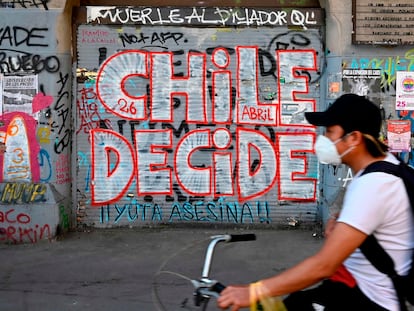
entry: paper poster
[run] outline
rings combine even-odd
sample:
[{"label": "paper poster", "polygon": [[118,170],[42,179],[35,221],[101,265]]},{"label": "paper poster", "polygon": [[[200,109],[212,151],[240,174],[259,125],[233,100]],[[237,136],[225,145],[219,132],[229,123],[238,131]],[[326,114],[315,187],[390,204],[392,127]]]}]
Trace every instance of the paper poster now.
[{"label": "paper poster", "polygon": [[343,69],[342,74],[342,87],[344,93],[353,93],[358,95],[367,97],[369,99],[376,97],[376,94],[380,93],[381,73],[381,69]]},{"label": "paper poster", "polygon": [[26,75],[24,76],[3,76],[2,97],[3,102],[2,105],[2,113],[14,112],[16,111],[25,112],[30,115],[32,115],[32,103],[35,96],[38,92],[38,75]]},{"label": "paper poster", "polygon": [[407,152],[411,150],[410,142],[411,140],[411,124],[410,120],[387,120],[387,131],[388,145],[390,149],[389,152]]},{"label": "paper poster", "polygon": [[341,82],[342,77],[342,73],[340,71],[339,73],[329,74],[327,80],[328,86],[328,90],[327,97],[330,99],[335,99],[339,97],[341,95],[342,91],[342,80]]},{"label": "paper poster", "polygon": [[401,71],[397,71],[396,74],[396,110],[414,110],[414,72]]}]

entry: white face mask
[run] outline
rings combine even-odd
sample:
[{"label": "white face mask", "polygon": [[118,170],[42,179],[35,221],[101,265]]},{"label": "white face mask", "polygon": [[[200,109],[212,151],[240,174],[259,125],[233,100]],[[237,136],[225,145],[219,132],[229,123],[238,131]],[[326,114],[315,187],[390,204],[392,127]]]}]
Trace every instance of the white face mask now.
[{"label": "white face mask", "polygon": [[337,150],[336,145],[341,140],[345,137],[340,138],[333,142],[327,137],[323,135],[319,135],[314,146],[317,157],[320,163],[327,164],[338,165],[342,163],[342,157],[354,149],[354,147],[350,147],[350,148],[340,155]]}]

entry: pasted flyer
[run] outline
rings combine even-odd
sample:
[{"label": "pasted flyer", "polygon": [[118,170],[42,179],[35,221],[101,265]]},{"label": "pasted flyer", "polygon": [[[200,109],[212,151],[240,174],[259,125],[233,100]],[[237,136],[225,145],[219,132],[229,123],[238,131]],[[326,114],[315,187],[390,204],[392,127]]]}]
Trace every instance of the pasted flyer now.
[{"label": "pasted flyer", "polygon": [[376,94],[380,93],[381,73],[381,69],[342,69],[342,87],[344,93],[353,93],[358,95],[367,97],[369,99],[373,100],[376,96]]},{"label": "pasted flyer", "polygon": [[32,114],[32,104],[34,96],[38,93],[38,75],[25,75],[23,76],[4,76],[3,79],[2,95],[3,105],[2,113],[14,112],[16,111],[25,112],[30,115]]},{"label": "pasted flyer", "polygon": [[411,149],[410,143],[411,139],[411,124],[410,120],[387,120],[387,129],[388,145],[390,149],[389,152],[409,152]]},{"label": "pasted flyer", "polygon": [[396,110],[414,110],[414,72],[400,71],[396,71]]}]

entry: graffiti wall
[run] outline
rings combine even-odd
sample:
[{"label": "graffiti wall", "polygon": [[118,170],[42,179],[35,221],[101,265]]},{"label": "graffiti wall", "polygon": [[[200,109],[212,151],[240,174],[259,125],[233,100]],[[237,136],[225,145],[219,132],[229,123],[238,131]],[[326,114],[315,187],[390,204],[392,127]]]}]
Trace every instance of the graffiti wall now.
[{"label": "graffiti wall", "polygon": [[88,21],[77,28],[76,135],[76,183],[78,223],[101,227],[129,225],[140,226],[150,223],[204,222],[244,224],[257,223],[283,223],[296,224],[317,219],[317,190],[318,166],[312,151],[316,131],[304,120],[304,111],[315,111],[320,99],[319,83],[324,69],[324,52],[322,14],[317,10],[291,10],[204,8],[100,8],[88,10]]},{"label": "graffiti wall", "polygon": [[[342,93],[351,92],[366,96],[377,104],[382,111],[383,125],[381,132],[381,137],[386,143],[390,143],[387,121],[399,122],[409,120],[411,121],[411,151],[394,152],[410,165],[414,165],[414,154],[412,150],[414,143],[413,127],[414,115],[412,110],[397,110],[397,93],[404,87],[396,82],[399,71],[411,73],[414,69],[414,51],[412,46],[406,42],[402,44],[392,45],[388,43],[383,44],[373,41],[369,44],[353,42],[350,37],[356,33],[345,30],[354,26],[350,21],[354,18],[352,3],[335,1],[335,5],[332,5],[326,16],[334,17],[327,23],[327,39],[326,43],[327,61],[326,79],[327,85],[327,95],[325,101],[328,106]],[[352,171],[345,166],[339,167],[325,166],[321,166],[322,185],[324,189],[323,196],[320,200],[321,211],[327,211],[323,219],[328,220],[331,212],[338,212],[341,207],[345,189],[353,177]],[[381,34],[383,29],[393,27],[399,28],[399,25],[390,26],[387,18],[382,16],[378,10],[379,18],[370,16],[367,20],[377,20],[371,25],[365,24],[364,29],[370,29],[368,33]],[[397,30],[393,36],[398,39],[401,34]],[[405,12],[399,12],[411,17],[412,13]],[[368,8],[366,12],[377,12]],[[391,13],[393,4],[389,4]]]},{"label": "graffiti wall", "polygon": [[35,243],[41,240],[52,240],[56,235],[58,228],[68,228],[70,224],[66,206],[56,189],[52,184],[38,183],[6,183],[0,185],[1,196],[0,221],[0,242],[13,243],[25,243],[23,242]]},{"label": "graffiti wall", "polygon": [[[383,122],[382,137],[387,141],[387,131],[386,124],[387,120],[411,120],[411,133],[414,133],[414,115],[411,110],[403,110],[397,109],[396,103],[397,83],[397,72],[414,72],[414,50],[410,47],[402,47],[399,49],[394,50],[392,56],[388,50],[378,50],[373,58],[372,54],[352,57],[341,57],[341,61],[340,70],[333,74],[329,74],[330,77],[336,77],[333,79],[343,84],[338,90],[342,92],[351,92],[366,96],[379,105],[383,115]],[[399,154],[409,165],[414,165],[414,155],[411,151]],[[345,76],[344,72],[348,72],[357,73],[350,78]],[[363,76],[365,79],[357,78]],[[337,97],[338,93],[332,97]],[[414,144],[412,140],[411,146]]]},{"label": "graffiti wall", "polygon": [[66,230],[69,226],[71,190],[70,152],[72,135],[71,128],[70,94],[71,80],[71,54],[59,47],[57,38],[58,18],[62,12],[58,10],[48,10],[44,8],[31,7],[29,11],[22,7],[13,8],[15,3],[10,2],[10,7],[0,9],[0,186],[0,241],[22,242],[28,240],[35,243],[38,239],[54,237],[58,227]]}]

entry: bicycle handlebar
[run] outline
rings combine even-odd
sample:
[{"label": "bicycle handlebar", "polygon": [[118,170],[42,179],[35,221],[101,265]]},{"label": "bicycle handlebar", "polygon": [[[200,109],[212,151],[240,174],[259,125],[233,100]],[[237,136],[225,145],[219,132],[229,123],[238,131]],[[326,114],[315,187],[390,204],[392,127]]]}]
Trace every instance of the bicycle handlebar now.
[{"label": "bicycle handlebar", "polygon": [[196,307],[204,303],[204,310],[206,310],[207,303],[211,297],[219,297],[219,294],[224,290],[226,286],[216,281],[209,278],[210,267],[215,247],[219,242],[225,242],[227,243],[232,242],[251,241],[256,240],[256,235],[250,233],[246,234],[227,234],[211,236],[211,240],[208,246],[205,258],[201,279],[197,280],[191,280],[195,288],[194,295],[194,299]]},{"label": "bicycle handlebar", "polygon": [[232,242],[247,241],[251,241],[256,240],[256,235],[254,234],[234,234],[230,235],[230,240],[226,242]]},{"label": "bicycle handlebar", "polygon": [[211,241],[208,247],[207,252],[205,257],[205,261],[202,274],[202,279],[208,279],[210,268],[212,258],[215,246],[220,242],[232,242],[247,241],[251,241],[256,239],[256,235],[254,234],[227,234],[223,235],[219,235],[213,236],[211,237]]},{"label": "bicycle handlebar", "polygon": [[214,284],[211,289],[212,291],[220,294],[226,287],[226,286],[219,282],[218,282]]}]

